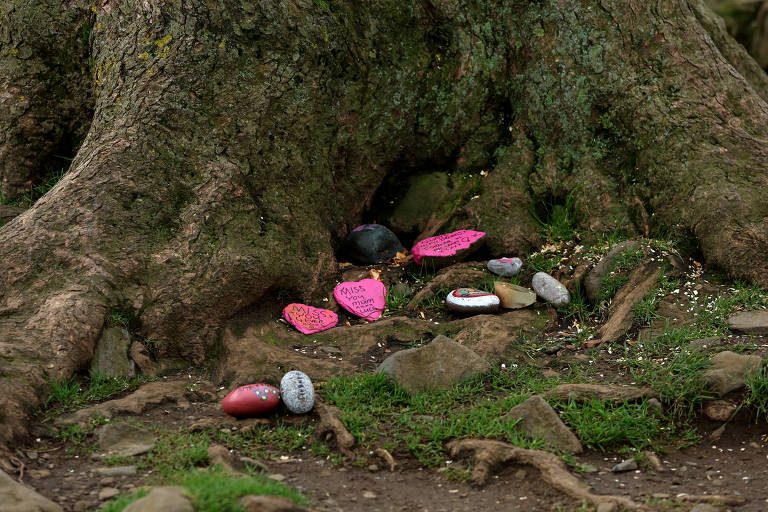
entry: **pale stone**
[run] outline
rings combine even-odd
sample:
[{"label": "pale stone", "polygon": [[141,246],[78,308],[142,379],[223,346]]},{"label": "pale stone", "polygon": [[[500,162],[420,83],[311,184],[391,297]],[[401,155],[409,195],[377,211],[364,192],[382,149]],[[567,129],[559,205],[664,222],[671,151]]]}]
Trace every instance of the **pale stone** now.
[{"label": "pale stone", "polygon": [[536,299],[536,293],[527,288],[500,281],[494,282],[494,293],[499,297],[500,301],[501,307],[507,309],[517,309],[526,307],[534,303]]},{"label": "pale stone", "polygon": [[543,272],[537,272],[532,279],[532,288],[536,291],[537,295],[543,299],[556,305],[569,304],[570,298],[568,290],[557,280],[553,277]]}]

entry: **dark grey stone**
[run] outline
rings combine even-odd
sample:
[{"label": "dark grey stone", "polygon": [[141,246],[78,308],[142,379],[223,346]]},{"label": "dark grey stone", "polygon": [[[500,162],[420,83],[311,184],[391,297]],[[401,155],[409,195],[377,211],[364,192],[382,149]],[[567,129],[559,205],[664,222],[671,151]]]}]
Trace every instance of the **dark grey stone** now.
[{"label": "dark grey stone", "polygon": [[354,261],[365,264],[375,264],[395,257],[398,252],[403,251],[403,246],[395,234],[390,230],[384,226],[377,224],[365,224],[355,228],[346,238],[344,242],[344,254]]}]

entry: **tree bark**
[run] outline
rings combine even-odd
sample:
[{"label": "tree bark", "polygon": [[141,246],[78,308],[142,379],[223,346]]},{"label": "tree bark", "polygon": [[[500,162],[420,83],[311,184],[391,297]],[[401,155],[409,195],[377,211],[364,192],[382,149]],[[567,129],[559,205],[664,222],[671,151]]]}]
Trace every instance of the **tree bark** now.
[{"label": "tree bark", "polygon": [[[280,297],[301,300],[327,294],[337,267],[334,249],[367,212],[385,178],[428,168],[468,174],[489,173],[450,225],[486,230],[492,253],[522,252],[539,241],[531,209],[577,199],[583,229],[610,230],[627,219],[694,234],[709,262],[723,267],[732,276],[768,285],[766,176],[768,124],[765,80],[698,1],[556,2],[441,0],[397,1],[309,0],[252,2],[185,0],[102,1],[98,6],[50,1],[40,11],[15,0],[1,0],[0,13],[11,16],[0,41],[0,175],[9,194],[41,172],[52,148],[87,131],[64,178],[33,207],[0,228],[0,442],[7,443],[24,433],[24,421],[46,393],[45,378],[63,378],[87,366],[108,312],[120,309],[133,317],[137,331],[158,341],[160,354],[201,365],[219,349],[222,322]],[[89,54],[79,45],[86,27]],[[76,66],[88,61],[87,74]]]}]

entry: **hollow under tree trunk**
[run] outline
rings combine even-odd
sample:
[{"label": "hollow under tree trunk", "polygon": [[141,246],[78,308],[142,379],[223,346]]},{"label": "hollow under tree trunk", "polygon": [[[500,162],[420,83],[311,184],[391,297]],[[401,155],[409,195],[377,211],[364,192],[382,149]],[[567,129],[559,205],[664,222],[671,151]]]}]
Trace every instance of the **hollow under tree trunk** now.
[{"label": "hollow under tree trunk", "polygon": [[276,290],[300,300],[327,293],[337,265],[333,250],[347,231],[361,220],[385,177],[428,166],[463,172],[489,171],[478,195],[453,219],[453,226],[486,229],[492,252],[520,252],[538,241],[529,208],[541,201],[560,202],[570,194],[580,201],[584,229],[610,229],[627,217],[637,224],[684,229],[697,237],[707,261],[723,267],[730,275],[768,285],[766,176],[768,124],[768,79],[699,1],[559,1],[381,0],[371,2],[304,0],[259,2],[183,0],[102,1],[96,8],[87,2],[47,0],[25,8],[16,0],[1,0],[0,14],[8,19],[0,30],[0,180],[12,194],[11,181],[29,180],[54,148],[87,132],[66,175],[42,200],[0,229],[0,445],[24,434],[24,423],[45,393],[45,378],[61,378],[87,366],[109,310],[129,311],[143,334],[157,338],[164,354],[200,364],[219,342],[222,321],[268,300]]}]

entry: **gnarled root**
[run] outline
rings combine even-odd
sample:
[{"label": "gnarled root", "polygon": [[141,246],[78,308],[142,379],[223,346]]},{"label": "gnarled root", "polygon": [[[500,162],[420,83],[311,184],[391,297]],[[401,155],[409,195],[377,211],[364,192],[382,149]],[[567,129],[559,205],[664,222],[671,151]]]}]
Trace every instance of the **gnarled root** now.
[{"label": "gnarled root", "polygon": [[320,441],[327,441],[335,437],[337,448],[344,456],[354,457],[354,452],[351,450],[355,443],[355,438],[346,428],[340,418],[341,412],[337,408],[316,400],[315,409],[320,418],[320,422],[315,428],[313,435],[313,439]]},{"label": "gnarled root", "polygon": [[474,462],[474,468],[472,472],[472,481],[478,485],[483,485],[494,468],[502,464],[511,462],[530,465],[539,470],[544,481],[554,488],[577,500],[586,501],[594,505],[609,502],[615,503],[631,510],[647,510],[647,508],[627,498],[609,495],[598,495],[591,492],[588,486],[579,480],[569,472],[559,457],[548,452],[520,448],[498,441],[479,439],[468,439],[449,442],[447,447],[454,458],[466,452],[471,452]]}]

